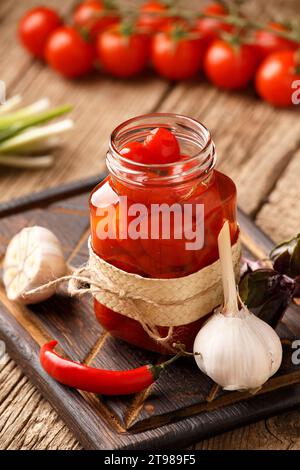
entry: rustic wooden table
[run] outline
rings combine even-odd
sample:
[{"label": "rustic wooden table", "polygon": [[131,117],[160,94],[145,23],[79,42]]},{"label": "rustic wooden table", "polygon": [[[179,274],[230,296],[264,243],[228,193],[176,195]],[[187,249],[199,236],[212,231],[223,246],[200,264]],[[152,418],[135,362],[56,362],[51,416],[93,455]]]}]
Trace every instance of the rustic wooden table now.
[{"label": "rustic wooden table", "polygon": [[[211,129],[218,151],[220,168],[237,182],[240,207],[254,218],[258,224],[275,242],[299,232],[300,200],[299,180],[300,174],[300,130],[299,107],[289,110],[276,110],[257,99],[252,91],[230,94],[217,90],[202,79],[175,85],[162,80],[151,74],[129,81],[120,81],[96,73],[89,78],[72,82],[62,79],[41,64],[30,59],[17,42],[15,33],[17,21],[25,10],[41,2],[37,0],[15,1],[13,7],[10,0],[0,0],[0,57],[1,71],[0,79],[5,81],[9,97],[20,92],[29,102],[47,95],[55,105],[67,101],[74,105],[73,116],[76,122],[76,128],[64,149],[57,153],[56,165],[50,170],[35,172],[0,170],[0,201],[11,199],[41,189],[96,174],[104,168],[104,159],[109,133],[116,124],[132,116],[153,111],[166,111],[186,114],[201,120]],[[10,358],[6,356],[4,363],[0,367],[0,449],[80,449],[72,433]],[[220,435],[195,445],[196,449],[300,449],[300,410],[296,410]],[[275,0],[271,2],[249,1],[246,7],[260,18],[264,16],[300,17],[299,0]],[[47,4],[58,8],[62,14],[69,15],[74,5],[74,0],[47,0]]]}]

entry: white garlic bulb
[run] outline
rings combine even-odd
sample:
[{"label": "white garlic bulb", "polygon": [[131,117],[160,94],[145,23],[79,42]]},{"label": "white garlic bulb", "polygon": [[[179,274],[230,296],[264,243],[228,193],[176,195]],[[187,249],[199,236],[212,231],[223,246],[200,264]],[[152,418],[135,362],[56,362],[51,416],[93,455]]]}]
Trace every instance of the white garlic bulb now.
[{"label": "white garlic bulb", "polygon": [[244,307],[234,316],[225,315],[221,312],[215,313],[208,321],[199,332],[194,343],[194,352],[198,352],[195,359],[199,368],[207,375],[226,390],[254,390],[259,388],[279,369],[282,359],[282,348],[280,340],[275,331],[265,322],[258,318]]},{"label": "white garlic bulb", "polygon": [[31,304],[40,302],[50,297],[55,293],[56,287],[55,285],[43,288],[41,291],[33,293],[28,292],[64,275],[68,272],[61,245],[56,236],[49,230],[43,227],[37,226],[23,228],[19,233],[14,236],[8,245],[3,264],[3,281],[6,289],[7,297],[11,300],[20,302],[24,304]]},{"label": "white garlic bulb", "polygon": [[279,338],[273,328],[250,312],[245,305],[239,306],[232,262],[230,235],[228,222],[225,222],[219,236],[219,250],[222,269],[224,296],[224,305],[223,309],[215,312],[198,333],[194,343],[195,360],[199,368],[207,375],[226,390],[257,390],[279,369],[282,359],[282,346]]}]

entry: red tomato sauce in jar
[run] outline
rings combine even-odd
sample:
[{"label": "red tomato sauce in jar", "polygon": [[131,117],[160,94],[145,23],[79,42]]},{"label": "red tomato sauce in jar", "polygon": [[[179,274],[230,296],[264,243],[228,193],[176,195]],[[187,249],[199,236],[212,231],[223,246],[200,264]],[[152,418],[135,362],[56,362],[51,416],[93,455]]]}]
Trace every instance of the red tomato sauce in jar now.
[{"label": "red tomato sauce in jar", "polygon": [[[106,261],[125,271],[149,278],[179,278],[194,273],[218,260],[217,237],[226,219],[230,224],[232,245],[238,238],[238,229],[236,218],[236,189],[232,180],[214,168],[216,160],[215,148],[208,131],[202,124],[190,118],[173,114],[150,114],[127,121],[116,128],[111,137],[107,160],[109,176],[93,190],[90,198],[91,236],[93,250]],[[150,338],[143,328],[137,321],[114,311],[94,300],[94,307],[96,316],[101,325],[114,336],[142,348],[164,353],[170,352],[163,345]],[[174,327],[170,345],[179,340],[191,351],[194,339],[207,316],[194,322]],[[181,209],[187,205],[192,209],[202,204],[204,209],[204,223],[202,223],[204,243],[199,249],[189,249],[187,244],[195,242],[190,238],[199,228],[196,213],[192,211],[189,217],[185,218]],[[129,213],[134,204],[143,204],[143,211],[138,213],[141,222],[138,228],[139,237],[132,238],[128,232],[128,228],[136,216],[136,212]],[[162,214],[171,207],[167,236],[164,232]],[[109,226],[110,233],[108,237],[99,236],[99,227]],[[162,337],[168,333],[168,327],[159,326],[158,330]],[[158,229],[153,237],[154,228]],[[168,132],[159,132],[161,128]],[[175,136],[177,143],[173,142]]]}]

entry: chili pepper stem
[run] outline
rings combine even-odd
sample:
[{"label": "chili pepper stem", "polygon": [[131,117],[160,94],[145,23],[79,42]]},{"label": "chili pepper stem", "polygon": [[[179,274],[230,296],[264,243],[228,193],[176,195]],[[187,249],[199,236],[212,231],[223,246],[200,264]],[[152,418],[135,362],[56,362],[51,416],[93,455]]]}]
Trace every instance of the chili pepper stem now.
[{"label": "chili pepper stem", "polygon": [[180,357],[182,357],[183,353],[180,350],[177,354],[168,360],[157,365],[151,365],[150,364],[149,369],[152,374],[154,378],[154,380],[157,380],[161,372],[168,366],[174,362]]}]

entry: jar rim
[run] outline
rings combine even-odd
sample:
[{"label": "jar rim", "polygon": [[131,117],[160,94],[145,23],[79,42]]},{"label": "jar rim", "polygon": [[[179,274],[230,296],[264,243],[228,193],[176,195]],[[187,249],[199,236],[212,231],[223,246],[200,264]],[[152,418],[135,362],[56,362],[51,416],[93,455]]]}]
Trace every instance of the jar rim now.
[{"label": "jar rim", "polygon": [[[110,171],[114,172],[112,166],[116,167],[130,168],[129,173],[133,174],[145,171],[160,170],[167,170],[171,168],[181,167],[183,163],[182,159],[171,163],[158,163],[152,164],[135,162],[127,158],[121,154],[116,142],[119,136],[131,129],[133,131],[137,129],[144,124],[150,128],[163,127],[175,130],[175,124],[186,125],[190,125],[192,130],[203,138],[203,144],[197,143],[199,148],[196,153],[188,158],[184,159],[184,165],[192,164],[196,165],[184,173],[181,173],[181,177],[194,176],[196,170],[198,175],[205,175],[215,167],[216,159],[215,145],[212,140],[210,132],[201,122],[191,117],[175,113],[162,113],[156,112],[136,116],[125,121],[120,124],[112,131],[109,142],[109,149],[107,155],[107,164]],[[179,175],[174,175],[165,177],[169,182],[176,181]],[[154,119],[166,120],[166,125],[156,123]],[[112,164],[111,159],[115,160],[113,166]],[[172,127],[171,120],[175,121]]]}]

